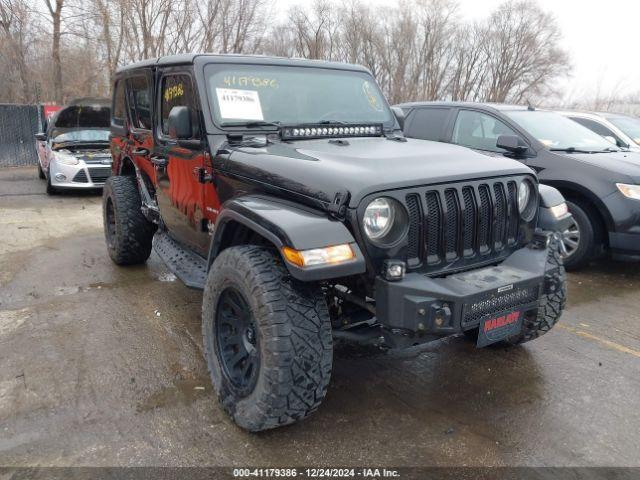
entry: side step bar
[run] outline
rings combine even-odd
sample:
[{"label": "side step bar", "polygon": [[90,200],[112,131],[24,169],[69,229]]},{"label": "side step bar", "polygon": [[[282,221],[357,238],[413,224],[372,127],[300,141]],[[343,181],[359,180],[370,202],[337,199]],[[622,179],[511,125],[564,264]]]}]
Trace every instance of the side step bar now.
[{"label": "side step bar", "polygon": [[198,289],[204,289],[207,273],[207,264],[206,260],[198,255],[187,250],[174,240],[165,232],[158,231],[153,238],[153,247],[156,252],[166,264],[170,271],[176,275],[187,287]]}]

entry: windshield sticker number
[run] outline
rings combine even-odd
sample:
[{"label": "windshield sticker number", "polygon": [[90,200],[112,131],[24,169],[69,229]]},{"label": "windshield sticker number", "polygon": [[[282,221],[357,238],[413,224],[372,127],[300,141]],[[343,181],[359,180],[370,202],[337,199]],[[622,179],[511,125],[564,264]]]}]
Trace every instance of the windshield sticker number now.
[{"label": "windshield sticker number", "polygon": [[225,76],[223,80],[225,86],[232,87],[248,87],[246,86],[257,88],[277,88],[278,86],[276,79],[263,78],[259,77],[251,76]]},{"label": "windshield sticker number", "polygon": [[241,90],[221,88],[216,88],[216,91],[221,117],[227,119],[250,120],[260,121],[264,120],[258,92],[250,90]]},{"label": "windshield sticker number", "polygon": [[383,111],[383,107],[373,87],[369,81],[364,81],[362,88],[365,95],[371,108],[376,111],[381,112]]}]

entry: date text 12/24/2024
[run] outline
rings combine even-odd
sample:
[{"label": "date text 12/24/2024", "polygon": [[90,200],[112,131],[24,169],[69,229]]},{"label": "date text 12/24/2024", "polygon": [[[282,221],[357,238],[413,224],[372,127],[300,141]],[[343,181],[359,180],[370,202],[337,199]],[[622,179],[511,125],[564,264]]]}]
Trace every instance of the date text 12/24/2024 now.
[{"label": "date text 12/24/2024", "polygon": [[264,477],[265,478],[365,478],[399,478],[400,474],[397,470],[382,468],[305,468],[301,469],[291,468],[235,468],[232,475],[236,478]]}]

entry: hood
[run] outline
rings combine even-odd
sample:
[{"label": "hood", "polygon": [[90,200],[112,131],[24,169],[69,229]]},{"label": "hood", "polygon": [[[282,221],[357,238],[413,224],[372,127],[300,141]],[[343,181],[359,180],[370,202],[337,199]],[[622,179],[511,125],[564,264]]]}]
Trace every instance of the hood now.
[{"label": "hood", "polygon": [[508,175],[533,174],[532,170],[519,162],[502,157],[489,157],[455,145],[412,139],[402,142],[377,138],[347,138],[343,147],[326,139],[280,142],[261,148],[240,147],[231,150],[231,154],[219,165],[222,170],[258,180],[265,183],[326,202],[332,201],[336,193],[347,189],[351,195],[349,206],[355,208],[366,195],[387,190]]},{"label": "hood", "polygon": [[570,157],[610,171],[618,175],[624,175],[633,179],[633,182],[640,183],[640,153],[631,151],[609,152],[586,154],[578,153],[574,154],[570,154],[555,152],[561,155]]}]

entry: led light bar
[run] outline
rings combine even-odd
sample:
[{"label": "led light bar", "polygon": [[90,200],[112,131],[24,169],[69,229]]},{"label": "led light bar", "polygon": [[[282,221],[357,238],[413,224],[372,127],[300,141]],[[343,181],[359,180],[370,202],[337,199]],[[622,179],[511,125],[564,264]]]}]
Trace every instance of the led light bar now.
[{"label": "led light bar", "polygon": [[316,124],[313,125],[308,124],[300,126],[284,127],[281,131],[281,138],[286,140],[303,139],[327,138],[336,137],[370,137],[382,135],[383,130],[381,124],[352,124],[338,125]]}]

